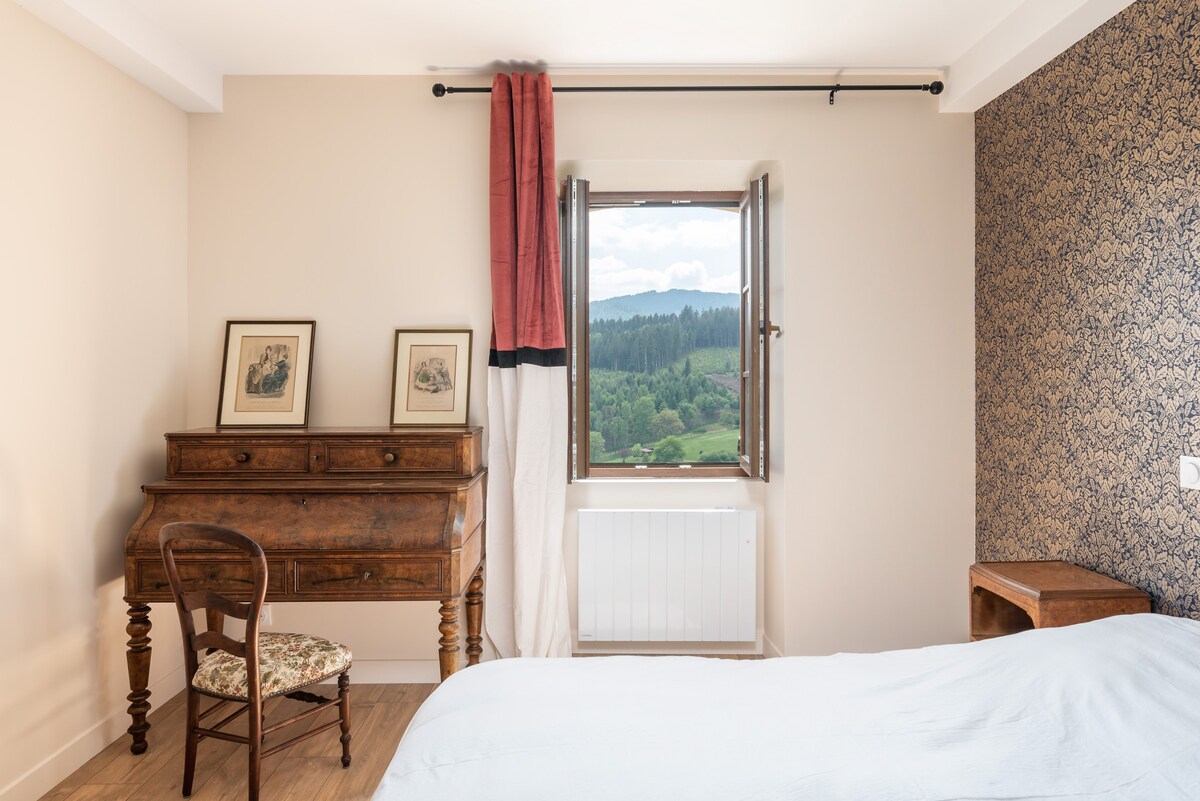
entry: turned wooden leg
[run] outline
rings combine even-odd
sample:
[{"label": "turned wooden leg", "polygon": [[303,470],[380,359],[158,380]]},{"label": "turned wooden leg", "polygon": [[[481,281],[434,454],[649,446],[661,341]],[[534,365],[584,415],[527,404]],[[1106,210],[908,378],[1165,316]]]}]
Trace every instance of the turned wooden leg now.
[{"label": "turned wooden leg", "polygon": [[469,584],[466,596],[466,611],[467,625],[466,650],[468,666],[478,664],[480,660],[482,638],[483,594],[483,569],[482,564],[477,570]]},{"label": "turned wooden leg", "polygon": [[127,699],[131,702],[127,710],[133,721],[127,730],[132,737],[130,749],[133,754],[143,754],[147,749],[146,734],[150,726],[146,719],[151,706],[148,700],[151,692],[147,689],[151,658],[149,606],[126,598],[129,620],[126,630],[130,638],[127,644],[127,662],[130,690]]},{"label": "turned wooden leg", "polygon": [[343,768],[348,768],[351,762],[350,747],[351,738],[350,729],[350,702],[349,698],[350,686],[348,673],[343,672],[338,679],[338,696],[339,702],[342,754],[341,761]]},{"label": "turned wooden leg", "polygon": [[439,612],[442,618],[439,628],[441,634],[439,645],[440,674],[443,681],[456,671],[458,667],[459,650],[459,623],[458,619],[459,609],[459,599],[455,598],[443,599]]}]

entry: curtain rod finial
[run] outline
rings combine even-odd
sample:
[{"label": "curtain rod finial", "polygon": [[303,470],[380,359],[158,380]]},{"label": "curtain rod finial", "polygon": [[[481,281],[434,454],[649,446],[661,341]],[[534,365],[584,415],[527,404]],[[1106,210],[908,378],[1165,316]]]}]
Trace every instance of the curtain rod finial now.
[{"label": "curtain rod finial", "polygon": [[435,83],[432,88],[432,92],[435,97],[440,98],[447,94],[447,89],[445,85],[441,83]]},{"label": "curtain rod finial", "polygon": [[929,91],[931,95],[937,95],[941,94],[944,90],[944,83],[941,81],[933,81],[929,86]]}]

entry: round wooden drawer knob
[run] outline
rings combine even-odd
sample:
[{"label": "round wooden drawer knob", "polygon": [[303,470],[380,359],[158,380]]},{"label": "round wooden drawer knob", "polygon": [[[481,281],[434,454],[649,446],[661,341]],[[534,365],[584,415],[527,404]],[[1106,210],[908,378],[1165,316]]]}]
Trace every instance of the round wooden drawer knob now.
[{"label": "round wooden drawer knob", "polygon": [[363,580],[367,580],[371,578],[372,574],[371,571],[364,571],[363,576]]},{"label": "round wooden drawer knob", "polygon": [[235,460],[239,463],[246,463],[249,459],[249,454],[246,452],[240,452],[235,456]]},{"label": "round wooden drawer knob", "polygon": [[395,454],[391,452],[384,453],[383,459],[385,463],[390,464],[394,462],[396,458]]}]

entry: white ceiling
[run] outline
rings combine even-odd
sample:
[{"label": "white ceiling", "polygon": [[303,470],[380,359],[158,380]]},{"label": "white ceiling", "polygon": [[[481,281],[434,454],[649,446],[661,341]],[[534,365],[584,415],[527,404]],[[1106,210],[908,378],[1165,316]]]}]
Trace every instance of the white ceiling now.
[{"label": "white ceiling", "polygon": [[[227,75],[323,74],[352,75],[490,75],[497,60],[545,63],[552,74],[608,73],[697,74],[945,74],[948,89],[942,109],[968,112],[962,96],[1014,61],[1035,62],[1030,72],[1128,4],[1131,0],[741,0],[740,4],[721,0],[509,0],[505,3],[478,0],[432,3],[403,0],[17,0],[20,4],[189,111],[219,111],[221,77]],[[965,68],[957,87],[951,77],[960,66]]]},{"label": "white ceiling", "polygon": [[836,3],[801,0],[605,0],[596,3],[565,0],[461,0],[433,3],[386,0],[259,0],[253,3],[242,0],[123,0],[125,4],[184,47],[199,55],[226,74],[419,74],[433,67],[481,70],[494,60],[545,61],[551,64],[626,65],[861,67],[942,67],[952,62],[1024,1],[947,2],[943,0],[842,0]]}]

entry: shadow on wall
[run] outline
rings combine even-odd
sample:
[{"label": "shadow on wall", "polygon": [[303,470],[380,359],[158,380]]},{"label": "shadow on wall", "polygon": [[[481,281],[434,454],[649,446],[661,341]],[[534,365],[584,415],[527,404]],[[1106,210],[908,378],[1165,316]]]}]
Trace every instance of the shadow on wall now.
[{"label": "shadow on wall", "polygon": [[[124,545],[127,534],[141,513],[144,497],[140,489],[143,484],[164,479],[166,465],[165,433],[172,425],[170,418],[183,419],[182,403],[174,403],[173,387],[182,386],[183,371],[159,383],[162,388],[154,400],[146,405],[136,436],[115,443],[102,421],[94,420],[89,430],[89,454],[113,454],[114,462],[111,470],[87,476],[89,507],[97,510],[92,536],[93,554],[93,599],[90,636],[83,653],[95,672],[91,700],[95,719],[105,719],[113,713],[113,703],[121,704],[129,683],[124,654],[126,647],[127,605],[121,600],[124,595]],[[166,637],[167,647],[157,649],[160,658],[155,660],[155,674],[174,667],[180,661],[173,633],[174,615],[152,614],[152,621],[162,624],[151,637],[155,639]],[[163,412],[173,406],[180,407],[177,416]]]}]

